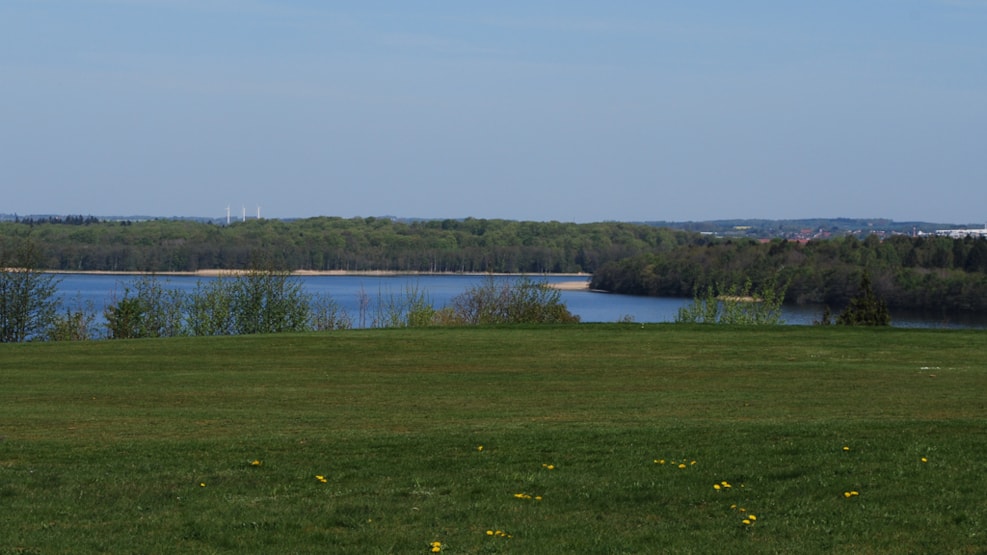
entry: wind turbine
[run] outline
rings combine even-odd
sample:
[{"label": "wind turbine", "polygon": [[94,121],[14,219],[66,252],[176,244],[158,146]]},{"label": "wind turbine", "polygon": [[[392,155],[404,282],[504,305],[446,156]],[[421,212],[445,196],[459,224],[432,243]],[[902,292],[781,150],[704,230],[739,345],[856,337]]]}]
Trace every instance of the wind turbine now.
[{"label": "wind turbine", "polygon": [[260,205],[257,205],[257,219],[260,220],[261,218],[261,209]]},{"label": "wind turbine", "polygon": [[229,204],[228,204],[226,208],[226,222],[228,226],[230,223],[231,208]]},{"label": "wind turbine", "polygon": [[245,205],[242,205],[242,221],[245,222],[246,216]]}]

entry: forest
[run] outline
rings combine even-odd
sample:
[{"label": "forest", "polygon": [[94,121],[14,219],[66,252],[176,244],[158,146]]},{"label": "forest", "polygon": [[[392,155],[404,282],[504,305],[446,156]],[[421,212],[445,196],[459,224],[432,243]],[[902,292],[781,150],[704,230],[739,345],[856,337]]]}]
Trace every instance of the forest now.
[{"label": "forest", "polygon": [[43,269],[64,271],[181,272],[205,269],[249,269],[259,264],[292,270],[398,271],[440,273],[454,272],[505,273],[592,273],[604,263],[689,242],[699,235],[640,224],[610,223],[586,224],[473,219],[401,222],[387,218],[344,218],[323,217],[297,220],[250,220],[223,225],[182,220],[155,220],[139,222],[94,222],[81,218],[60,221],[0,222],[0,239],[15,249],[18,243],[31,242],[40,250]]},{"label": "forest", "polygon": [[594,273],[590,287],[607,291],[639,295],[688,297],[711,286],[723,289],[752,280],[755,290],[769,284],[784,288],[785,303],[822,304],[834,307],[843,307],[859,293],[863,274],[867,273],[875,293],[892,308],[978,312],[987,311],[987,239],[895,236],[883,240],[875,235],[869,235],[863,239],[847,236],[835,239],[800,242],[776,240],[767,243],[749,240],[714,240],[693,242],[674,249],[641,254],[605,264]]},{"label": "forest", "polygon": [[743,238],[725,238],[644,224],[608,222],[586,224],[482,219],[399,221],[388,218],[351,218],[323,217],[287,221],[257,219],[223,225],[185,220],[162,220],[109,222],[79,217],[56,220],[0,222],[0,264],[29,245],[35,253],[39,269],[56,271],[189,272],[204,269],[251,269],[260,267],[293,270],[389,271],[435,273],[591,273],[593,289],[636,295],[691,297],[711,286],[727,289],[750,280],[757,290],[770,283],[783,288],[785,303],[820,303],[838,309],[859,293],[862,274],[867,273],[875,292],[893,308],[933,310],[987,311],[987,239],[898,235],[882,238],[874,234],[802,242],[779,239],[765,241]]}]

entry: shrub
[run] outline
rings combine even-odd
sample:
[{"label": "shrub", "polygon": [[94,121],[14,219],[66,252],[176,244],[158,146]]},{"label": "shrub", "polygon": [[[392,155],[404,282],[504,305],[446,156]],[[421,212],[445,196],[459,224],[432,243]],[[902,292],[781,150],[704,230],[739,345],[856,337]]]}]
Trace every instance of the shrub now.
[{"label": "shrub", "polygon": [[542,282],[537,282],[525,276],[509,283],[498,283],[491,277],[481,284],[472,287],[452,300],[452,316],[442,316],[443,320],[473,325],[495,324],[542,323],[579,323],[579,317],[572,314],[561,300],[561,292]]},{"label": "shrub", "polygon": [[716,289],[708,287],[704,294],[697,293],[691,305],[681,308],[676,316],[676,323],[712,323],[742,325],[776,325],[784,323],[781,317],[781,307],[785,293],[785,287],[778,287],[774,282],[766,284],[756,291],[753,287],[752,281],[748,278],[742,286],[732,285],[728,288],[720,287]]}]

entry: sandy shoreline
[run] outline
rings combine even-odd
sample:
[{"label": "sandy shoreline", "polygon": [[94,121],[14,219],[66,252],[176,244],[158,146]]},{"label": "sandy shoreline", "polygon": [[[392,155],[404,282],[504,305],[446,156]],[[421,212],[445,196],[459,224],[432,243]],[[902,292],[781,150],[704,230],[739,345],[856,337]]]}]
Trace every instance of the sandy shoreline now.
[{"label": "sandy shoreline", "polygon": [[[583,278],[582,280],[551,283],[550,286],[556,289],[570,291],[589,290],[589,279],[592,275],[585,273],[539,274],[493,273],[465,272],[435,273],[429,272],[371,271],[357,271],[335,270],[326,271],[304,270],[296,270],[289,273],[294,276],[370,276],[375,277],[398,276],[498,276],[527,276],[535,278],[542,277],[564,277]],[[243,270],[204,269],[191,272],[146,272],[124,271],[82,271],[46,270],[45,273],[58,274],[103,275],[145,275],[172,276],[201,277],[213,277],[239,275],[248,272]]]}]

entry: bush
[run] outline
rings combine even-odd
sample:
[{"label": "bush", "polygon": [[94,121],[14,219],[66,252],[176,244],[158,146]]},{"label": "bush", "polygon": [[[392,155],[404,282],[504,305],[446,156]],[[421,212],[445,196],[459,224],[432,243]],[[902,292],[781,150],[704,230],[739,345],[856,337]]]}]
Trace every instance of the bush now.
[{"label": "bush", "polygon": [[482,284],[473,287],[452,299],[451,314],[440,315],[442,320],[448,322],[458,322],[470,325],[536,323],[579,323],[579,317],[572,314],[561,300],[561,292],[542,282],[536,282],[526,276],[512,282],[499,284],[491,277]]},{"label": "bush", "polygon": [[58,282],[53,276],[36,270],[38,259],[36,251],[32,246],[22,246],[11,255],[0,247],[0,342],[21,342],[45,337],[55,322],[60,301],[56,295]]},{"label": "bush", "polygon": [[764,286],[758,290],[753,289],[752,281],[748,279],[743,286],[733,285],[727,288],[720,287],[716,289],[708,287],[703,295],[697,293],[691,305],[680,309],[676,317],[676,323],[712,323],[742,325],[778,325],[784,323],[781,317],[781,307],[785,293],[785,287],[779,287],[773,282]]},{"label": "bush", "polygon": [[155,276],[147,275],[135,278],[124,290],[123,297],[109,305],[103,312],[110,339],[123,339],[157,337],[173,337],[185,334],[185,306],[188,302],[186,297],[181,291],[165,288]]}]

